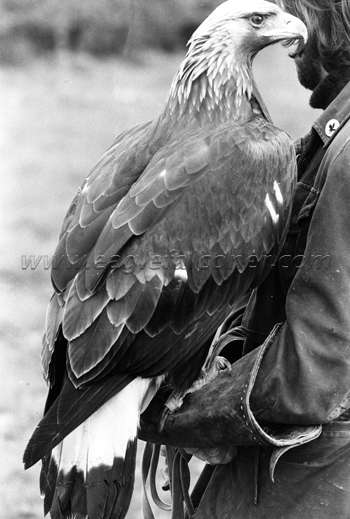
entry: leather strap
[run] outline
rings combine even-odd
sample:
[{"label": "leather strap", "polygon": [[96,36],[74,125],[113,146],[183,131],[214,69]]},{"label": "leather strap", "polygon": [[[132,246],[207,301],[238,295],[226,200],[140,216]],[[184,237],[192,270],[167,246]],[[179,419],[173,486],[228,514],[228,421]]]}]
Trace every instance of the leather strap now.
[{"label": "leather strap", "polygon": [[154,445],[147,441],[144,451],[142,461],[142,483],[143,487],[142,506],[142,511],[143,519],[155,519],[150,503],[148,496],[147,487],[147,482],[151,463],[153,446]]},{"label": "leather strap", "polygon": [[172,507],[161,500],[158,493],[156,485],[156,476],[159,463],[160,445],[153,444],[148,442],[145,447],[142,462],[142,473],[143,495],[142,507],[143,519],[155,519],[148,494],[147,482],[150,478],[150,486],[151,496],[153,501],[157,507],[165,511],[172,511],[171,519],[192,519],[195,509],[189,492],[190,486],[190,472],[188,464],[191,458],[183,449],[170,449],[174,452],[167,453],[168,460],[171,462],[171,483]]}]

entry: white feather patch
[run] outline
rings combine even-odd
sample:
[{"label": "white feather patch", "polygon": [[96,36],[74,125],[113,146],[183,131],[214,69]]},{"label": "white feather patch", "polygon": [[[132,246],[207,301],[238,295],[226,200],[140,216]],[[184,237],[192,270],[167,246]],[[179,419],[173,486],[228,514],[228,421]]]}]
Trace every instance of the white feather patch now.
[{"label": "white feather patch", "polygon": [[159,389],[158,380],[148,379],[137,378],[129,384],[121,391],[107,402],[69,435],[53,450],[53,456],[61,471],[67,473],[75,466],[84,472],[100,465],[110,466],[116,457],[124,458],[128,442],[136,438],[139,424],[140,411],[150,386]]},{"label": "white feather patch", "polygon": [[176,268],[174,272],[174,276],[177,280],[178,279],[183,282],[187,282],[188,280],[188,275],[186,267],[184,262],[182,261],[184,260],[181,260],[177,262]]},{"label": "white feather patch", "polygon": [[277,224],[279,220],[279,216],[275,209],[274,205],[273,205],[269,195],[270,194],[266,194],[265,200],[265,204],[269,212],[271,217],[274,224]]},{"label": "white feather patch", "polygon": [[282,193],[278,183],[277,184],[277,180],[276,182],[275,180],[273,185],[276,199],[279,204],[282,205],[284,201]]}]

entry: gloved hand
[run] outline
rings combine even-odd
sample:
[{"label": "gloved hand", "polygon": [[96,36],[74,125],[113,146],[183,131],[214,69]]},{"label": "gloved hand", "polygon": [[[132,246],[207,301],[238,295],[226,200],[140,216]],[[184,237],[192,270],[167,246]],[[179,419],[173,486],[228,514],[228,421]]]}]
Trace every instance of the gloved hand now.
[{"label": "gloved hand", "polygon": [[255,350],[234,363],[231,370],[219,372],[218,376],[199,390],[186,396],[182,407],[173,413],[169,414],[161,432],[159,426],[167,396],[164,392],[157,395],[141,418],[141,424],[139,437],[145,440],[189,449],[210,450],[219,448],[228,451],[235,445],[266,444],[265,440],[258,435],[250,422],[247,394],[249,383],[259,350]]},{"label": "gloved hand", "polygon": [[250,397],[264,353],[268,348],[277,332],[277,327],[270,335],[263,345],[257,348],[234,363],[230,370],[219,372],[218,376],[199,390],[186,396],[182,407],[169,415],[161,431],[160,426],[164,405],[168,396],[164,391],[160,391],[141,418],[139,437],[144,440],[169,445],[186,449],[214,462],[228,460],[234,456],[235,446],[267,445],[283,448],[289,446],[300,445],[320,435],[320,427],[275,426],[259,424],[250,407]]}]

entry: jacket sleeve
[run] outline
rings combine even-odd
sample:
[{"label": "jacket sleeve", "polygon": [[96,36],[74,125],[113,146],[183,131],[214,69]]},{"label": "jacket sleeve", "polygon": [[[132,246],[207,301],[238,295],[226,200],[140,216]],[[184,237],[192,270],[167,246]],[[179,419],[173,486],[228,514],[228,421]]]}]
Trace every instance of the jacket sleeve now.
[{"label": "jacket sleeve", "polygon": [[336,419],[350,407],[350,144],[348,139],[340,150],[328,162],[325,181],[313,214],[308,232],[304,258],[287,294],[285,311],[286,319],[267,350],[260,366],[251,397],[251,407],[257,418],[270,423],[301,424],[326,423]]}]

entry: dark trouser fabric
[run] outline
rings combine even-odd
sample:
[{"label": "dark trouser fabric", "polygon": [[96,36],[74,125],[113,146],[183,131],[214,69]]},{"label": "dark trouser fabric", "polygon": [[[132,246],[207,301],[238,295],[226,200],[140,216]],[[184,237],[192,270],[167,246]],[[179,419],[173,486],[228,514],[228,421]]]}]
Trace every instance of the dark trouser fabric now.
[{"label": "dark trouser fabric", "polygon": [[260,449],[260,453],[254,448],[239,448],[237,457],[230,464],[216,467],[196,513],[194,519],[350,519],[350,422],[335,422],[324,427],[321,437],[309,444],[295,449],[285,454],[278,463],[275,474],[275,484],[269,478],[269,461],[271,452],[266,449]]}]

